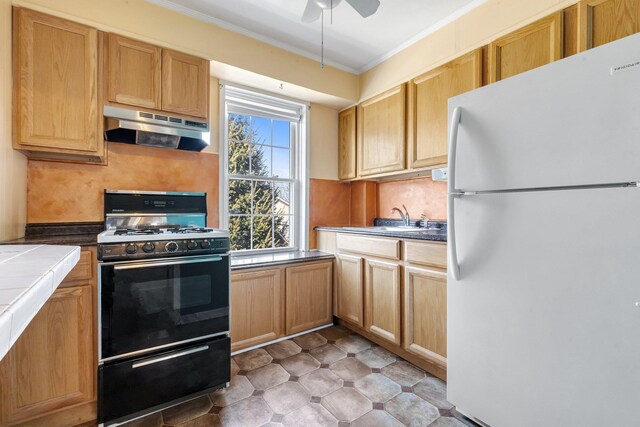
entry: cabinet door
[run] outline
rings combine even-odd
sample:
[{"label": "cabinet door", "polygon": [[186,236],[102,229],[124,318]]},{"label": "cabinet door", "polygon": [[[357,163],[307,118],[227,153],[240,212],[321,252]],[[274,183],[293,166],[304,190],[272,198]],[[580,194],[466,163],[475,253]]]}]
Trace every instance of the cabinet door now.
[{"label": "cabinet door", "polygon": [[272,340],[282,336],[284,331],[284,288],[282,271],[277,269],[257,271],[233,273],[231,288],[231,349],[234,351]]},{"label": "cabinet door", "polygon": [[208,102],[209,96],[209,62],[203,59],[184,54],[179,52],[163,49],[162,54],[162,109],[166,111],[199,117],[208,118],[209,112]]},{"label": "cabinet door", "polygon": [[412,80],[409,84],[409,134],[410,168],[417,168],[438,165],[447,163],[448,143],[448,99],[452,97],[477,88],[482,85],[482,50],[478,49],[453,61]]},{"label": "cabinet door", "polygon": [[97,64],[98,49],[97,30],[86,26],[18,7],[14,12],[14,120],[16,128],[14,143],[14,148],[33,151],[74,154],[81,156],[103,155],[103,140],[98,134],[98,107]]},{"label": "cabinet door", "polygon": [[339,179],[350,179],[356,177],[356,108],[355,106],[339,113]]},{"label": "cabinet door", "polygon": [[336,316],[342,319],[353,323],[361,327],[364,325],[363,316],[363,260],[361,257],[339,254],[337,257],[338,273],[337,294],[337,311]]},{"label": "cabinet door", "polygon": [[153,45],[133,40],[113,34],[108,34],[107,76],[108,84],[108,97],[109,101],[130,105],[157,109],[161,109],[161,93],[160,89],[161,79],[161,48]]},{"label": "cabinet door", "polygon": [[293,334],[319,326],[325,325],[332,322],[332,306],[333,262],[326,262],[286,268],[286,335]]},{"label": "cabinet door", "polygon": [[404,310],[404,346],[410,352],[427,359],[446,369],[446,351],[447,347],[446,334],[447,277],[445,272],[407,267],[405,271]]},{"label": "cabinet door", "polygon": [[580,26],[579,37],[579,49],[582,51],[590,48],[599,46],[624,37],[640,32],[640,0],[584,0],[579,3]]},{"label": "cabinet door", "polygon": [[489,79],[491,83],[504,79],[555,61],[562,58],[563,40],[562,23],[564,14],[560,11],[524,27],[493,42],[489,46]]},{"label": "cabinet door", "polygon": [[357,151],[358,176],[364,176],[401,170],[405,169],[405,99],[406,85],[403,84],[360,104],[357,113],[357,138],[358,142]]},{"label": "cabinet door", "polygon": [[0,425],[7,425],[34,418],[67,407],[95,400],[96,356],[94,352],[93,320],[94,316],[92,286],[82,286],[57,289],[48,301],[34,318],[10,351],[0,363],[0,376],[1,404]]},{"label": "cabinet door", "polygon": [[366,259],[365,264],[365,328],[370,332],[396,345],[400,345],[401,341],[401,276],[399,264],[370,260]]}]

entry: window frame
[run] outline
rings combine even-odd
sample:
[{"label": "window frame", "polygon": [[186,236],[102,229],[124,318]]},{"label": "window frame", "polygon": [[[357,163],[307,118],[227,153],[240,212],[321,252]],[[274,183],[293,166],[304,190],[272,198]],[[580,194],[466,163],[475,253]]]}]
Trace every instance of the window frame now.
[{"label": "window frame", "polygon": [[[309,233],[308,229],[309,219],[309,158],[309,137],[308,114],[310,107],[309,103],[295,99],[277,95],[264,91],[220,80],[220,94],[219,98],[220,112],[219,117],[220,199],[219,208],[220,228],[228,229],[230,216],[229,209],[229,179],[243,179],[247,177],[256,180],[276,182],[291,182],[293,188],[290,197],[293,210],[290,227],[290,246],[282,248],[248,249],[232,251],[232,253],[240,255],[263,254],[300,251],[309,251]],[[228,171],[228,114],[254,115],[280,120],[290,120],[296,123],[297,132],[290,133],[290,179],[230,175]],[[297,121],[289,114],[291,110],[297,111]]]}]

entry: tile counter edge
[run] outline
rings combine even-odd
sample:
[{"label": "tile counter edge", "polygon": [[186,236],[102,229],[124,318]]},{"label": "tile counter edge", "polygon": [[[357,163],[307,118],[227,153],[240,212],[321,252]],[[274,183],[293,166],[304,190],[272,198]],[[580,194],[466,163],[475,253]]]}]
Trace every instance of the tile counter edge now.
[{"label": "tile counter edge", "polygon": [[4,357],[39,311],[71,270],[75,267],[80,258],[80,246],[17,245],[1,245],[0,250],[0,360]]}]

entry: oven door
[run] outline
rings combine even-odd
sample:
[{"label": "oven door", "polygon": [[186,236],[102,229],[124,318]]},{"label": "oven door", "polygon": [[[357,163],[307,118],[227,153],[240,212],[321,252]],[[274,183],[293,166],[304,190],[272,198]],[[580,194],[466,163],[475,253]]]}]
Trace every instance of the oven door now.
[{"label": "oven door", "polygon": [[99,301],[100,361],[107,361],[227,333],[229,329],[229,257],[225,254],[212,256],[175,258],[151,261],[104,263],[100,264]]}]

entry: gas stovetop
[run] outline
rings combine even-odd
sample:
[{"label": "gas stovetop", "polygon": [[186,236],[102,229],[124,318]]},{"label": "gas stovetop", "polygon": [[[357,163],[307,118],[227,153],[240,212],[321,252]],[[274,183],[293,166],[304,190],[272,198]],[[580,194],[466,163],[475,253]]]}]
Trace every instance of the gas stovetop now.
[{"label": "gas stovetop", "polygon": [[98,258],[103,261],[122,261],[181,256],[198,256],[216,254],[226,254],[229,250],[229,235],[228,231],[206,227],[206,194],[199,193],[142,192],[105,190],[105,220],[106,230],[98,235]]},{"label": "gas stovetop", "polygon": [[168,234],[194,234],[209,233],[215,230],[212,228],[193,226],[185,226],[166,224],[164,225],[146,225],[136,228],[116,228],[114,232],[114,236],[128,236],[145,235]]},{"label": "gas stovetop", "polygon": [[111,229],[98,234],[99,256],[100,260],[122,260],[159,258],[169,256],[185,256],[202,255],[229,252],[229,239],[227,231],[210,228],[192,227],[184,228],[120,229]]},{"label": "gas stovetop", "polygon": [[223,230],[201,227],[195,227],[165,228],[164,226],[161,228],[142,228],[138,229],[124,228],[119,228],[107,230],[98,235],[98,243],[124,243],[129,242],[152,241],[180,239],[188,238],[195,239],[228,238],[228,232]]}]

